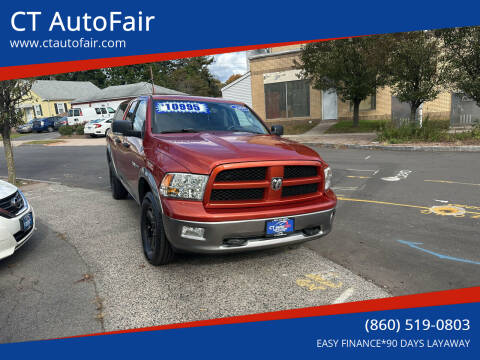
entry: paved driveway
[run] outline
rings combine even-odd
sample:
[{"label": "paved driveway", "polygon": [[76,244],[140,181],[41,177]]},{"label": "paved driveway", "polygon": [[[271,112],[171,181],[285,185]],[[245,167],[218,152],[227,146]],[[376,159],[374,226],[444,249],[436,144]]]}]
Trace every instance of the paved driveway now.
[{"label": "paved driveway", "polygon": [[[133,200],[115,201],[107,191],[89,190],[52,184],[28,185],[24,192],[35,208],[40,223],[38,232],[28,245],[0,264],[1,308],[15,308],[8,317],[9,326],[0,328],[0,342],[95,332],[103,328],[108,331],[122,329],[320,305],[389,296],[387,292],[341,267],[323,258],[304,246],[296,246],[244,254],[223,256],[179,255],[173,264],[161,267],[153,267],[144,260],[139,231],[139,208]],[[17,289],[22,282],[36,287],[23,293]],[[10,278],[1,275],[13,272]],[[90,274],[83,282],[84,274]]]}]

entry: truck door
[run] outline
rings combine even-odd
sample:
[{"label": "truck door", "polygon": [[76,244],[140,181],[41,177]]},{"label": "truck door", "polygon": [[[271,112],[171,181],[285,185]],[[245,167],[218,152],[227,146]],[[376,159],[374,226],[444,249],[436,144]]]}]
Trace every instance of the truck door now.
[{"label": "truck door", "polygon": [[[140,170],[146,166],[145,161],[145,157],[143,145],[143,139],[138,137],[125,137],[124,141],[126,146],[128,147],[128,151],[126,155],[126,169],[125,175],[129,184],[136,195],[138,195],[138,178]],[[147,100],[140,100],[133,116],[131,119],[133,130],[142,132],[143,134],[147,108]]]},{"label": "truck door", "polygon": [[[130,144],[127,143],[127,137],[122,135],[112,134],[111,153],[119,178],[129,187],[132,185],[128,182],[127,172],[129,172],[128,158],[129,158],[128,154],[130,151]],[[132,121],[134,116],[138,101],[133,101],[127,111],[123,119],[126,120]],[[118,118],[120,109],[118,109],[114,120],[122,120]]]}]

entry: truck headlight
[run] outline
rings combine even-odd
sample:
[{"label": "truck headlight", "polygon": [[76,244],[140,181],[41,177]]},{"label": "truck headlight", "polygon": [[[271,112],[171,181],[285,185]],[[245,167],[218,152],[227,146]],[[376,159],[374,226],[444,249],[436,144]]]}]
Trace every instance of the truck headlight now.
[{"label": "truck headlight", "polygon": [[172,198],[195,200],[201,201],[204,195],[205,187],[208,181],[208,175],[201,175],[185,173],[167,173],[164,177],[161,183],[160,190],[161,195]]},{"label": "truck headlight", "polygon": [[330,167],[328,167],[324,169],[324,185],[325,183],[324,190],[326,191],[330,188],[332,183],[332,179],[333,173]]}]

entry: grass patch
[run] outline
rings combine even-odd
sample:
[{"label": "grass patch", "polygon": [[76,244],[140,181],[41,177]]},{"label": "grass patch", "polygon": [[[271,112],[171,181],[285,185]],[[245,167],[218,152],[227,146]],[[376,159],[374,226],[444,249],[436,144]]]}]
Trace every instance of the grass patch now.
[{"label": "grass patch", "polygon": [[377,140],[380,141],[392,144],[419,142],[441,142],[454,143],[458,142],[468,144],[473,144],[480,143],[480,123],[475,124],[470,131],[455,133],[448,133],[448,123],[442,120],[430,120],[427,118],[423,123],[421,128],[414,124],[407,123],[400,126],[396,126],[391,123],[384,124],[377,134]]},{"label": "grass patch", "polygon": [[65,141],[61,140],[32,140],[34,141],[29,141],[22,144],[23,145],[46,145],[56,143],[61,143]]},{"label": "grass patch", "polygon": [[307,122],[302,122],[291,124],[289,124],[283,125],[284,129],[284,134],[287,135],[297,135],[302,134],[310,130],[314,127],[319,124],[320,120],[311,120]]},{"label": "grass patch", "polygon": [[[10,136],[11,139],[14,139],[19,138],[26,135],[30,135],[27,133],[23,133],[25,134],[19,133],[11,133]],[[0,134],[0,141],[4,139],[3,138]]]},{"label": "grass patch", "polygon": [[356,127],[353,126],[353,120],[343,120],[333,125],[324,132],[333,134],[338,133],[367,133],[374,132],[378,131],[385,125],[386,121],[380,120],[360,120],[358,126]]}]

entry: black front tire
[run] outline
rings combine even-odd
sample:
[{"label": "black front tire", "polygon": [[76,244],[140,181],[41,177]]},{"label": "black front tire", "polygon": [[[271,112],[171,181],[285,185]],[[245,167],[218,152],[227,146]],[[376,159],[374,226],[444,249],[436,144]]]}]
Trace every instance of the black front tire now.
[{"label": "black front tire", "polygon": [[141,220],[141,230],[142,242],[145,256],[149,263],[156,266],[168,264],[172,261],[175,255],[173,249],[166,236],[163,224],[161,210],[157,201],[151,192],[148,192],[145,196],[142,203]]},{"label": "black front tire", "polygon": [[112,163],[109,163],[109,168],[110,184],[112,195],[113,198],[117,200],[125,199],[127,197],[128,193],[128,192],[120,181],[117,177],[112,167]]}]

